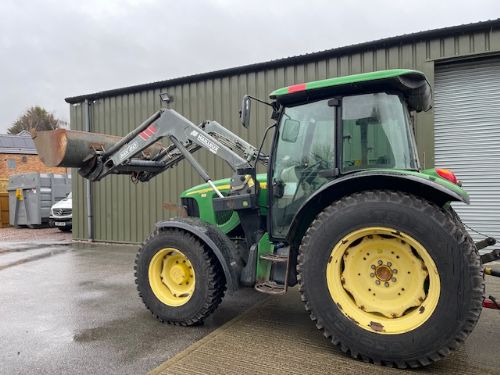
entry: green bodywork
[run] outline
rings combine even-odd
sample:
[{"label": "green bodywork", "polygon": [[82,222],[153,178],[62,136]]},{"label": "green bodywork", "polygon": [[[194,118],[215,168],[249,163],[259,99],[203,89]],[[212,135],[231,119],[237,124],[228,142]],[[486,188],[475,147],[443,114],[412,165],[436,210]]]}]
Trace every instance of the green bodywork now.
[{"label": "green bodywork", "polygon": [[[237,213],[233,212],[230,216],[228,214],[229,219],[223,223],[218,223],[213,208],[212,199],[217,196],[207,183],[192,187],[181,194],[181,198],[191,198],[195,200],[198,206],[200,218],[204,221],[218,226],[221,231],[227,234],[239,225],[239,219]],[[393,175],[399,175],[403,176],[408,175],[421,179],[434,182],[451,191],[457,194],[465,201],[469,201],[469,196],[467,192],[459,186],[439,176],[434,169],[427,169],[420,172],[406,170],[384,169],[373,169],[369,171],[373,173],[384,173],[389,172]],[[261,216],[267,216],[268,212],[267,174],[258,174],[257,179],[261,187],[258,202]],[[229,188],[230,178],[214,181],[215,186],[223,193],[229,192]]]},{"label": "green bodywork", "polygon": [[271,263],[267,261],[261,259],[260,256],[274,253],[274,244],[270,240],[269,235],[270,234],[266,232],[259,241],[257,249],[258,249],[257,263],[256,272],[256,281],[261,282],[269,279],[271,268]]},{"label": "green bodywork", "polygon": [[[230,219],[224,222],[218,221],[213,208],[212,199],[217,196],[210,186],[206,183],[192,187],[181,194],[181,198],[191,198],[195,200],[198,206],[200,218],[207,222],[218,226],[221,231],[227,234],[239,225],[239,219],[237,213],[233,212],[231,215],[227,214],[225,216]],[[260,214],[265,216],[268,212],[267,197],[267,174],[258,174],[257,179],[260,185],[260,191],[258,199]],[[230,178],[221,179],[213,182],[215,185],[223,194],[229,192],[230,188]]]}]

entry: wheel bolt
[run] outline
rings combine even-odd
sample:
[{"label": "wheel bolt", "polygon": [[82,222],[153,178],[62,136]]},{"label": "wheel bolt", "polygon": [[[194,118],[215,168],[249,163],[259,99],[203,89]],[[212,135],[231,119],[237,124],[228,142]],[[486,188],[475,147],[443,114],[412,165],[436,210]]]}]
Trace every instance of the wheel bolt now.
[{"label": "wheel bolt", "polygon": [[397,280],[394,276],[392,279],[393,282],[396,282]]},{"label": "wheel bolt", "polygon": [[385,282],[384,285],[385,287],[389,287],[389,283],[387,282]]},{"label": "wheel bolt", "polygon": [[374,282],[378,285],[380,285],[380,280],[377,280]]},{"label": "wheel bolt", "polygon": [[370,273],[370,277],[374,278],[373,277],[376,275],[374,273]]},{"label": "wheel bolt", "polygon": [[392,263],[391,262],[387,262],[387,266],[391,267],[392,265]]},{"label": "wheel bolt", "polygon": [[379,260],[378,263],[378,265],[382,265],[383,264],[382,260]]},{"label": "wheel bolt", "polygon": [[393,274],[397,274],[398,272],[398,270],[396,269],[394,269],[392,270]]},{"label": "wheel bolt", "polygon": [[375,269],[377,267],[375,265],[371,265],[371,269]]}]

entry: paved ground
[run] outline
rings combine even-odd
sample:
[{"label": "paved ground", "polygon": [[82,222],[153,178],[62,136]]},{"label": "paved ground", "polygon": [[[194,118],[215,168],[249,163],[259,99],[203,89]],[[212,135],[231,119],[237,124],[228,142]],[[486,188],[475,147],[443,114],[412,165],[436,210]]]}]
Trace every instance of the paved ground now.
[{"label": "paved ground", "polygon": [[142,304],[136,292],[132,272],[136,246],[65,244],[56,241],[31,243],[0,241],[0,374],[72,374],[105,373],[138,374],[145,373],[236,316],[261,299],[263,295],[248,289],[226,298],[214,315],[207,320],[204,326],[192,328],[175,327],[158,323]]},{"label": "paved ground", "polygon": [[[427,368],[412,371],[387,368],[356,361],[343,354],[318,332],[305,311],[295,288],[284,297],[270,297],[177,355],[153,371],[150,375],[183,374],[318,374],[368,374],[372,375],[395,374],[449,374],[466,375],[479,374],[484,375],[500,374],[500,311],[492,310],[484,310],[477,326],[462,348],[447,358]],[[488,279],[488,293],[500,294],[500,280]]]},{"label": "paved ground", "polygon": [[[248,288],[226,298],[215,314],[202,327],[188,328],[163,325],[155,321],[139,300],[134,285],[132,269],[136,246],[82,244],[53,240],[39,240],[34,234],[31,242],[0,241],[0,374],[104,373],[141,374],[161,366],[157,372],[190,374],[259,372],[270,373],[366,373],[379,374],[396,371],[360,363],[344,356],[324,339],[309,319],[295,291],[286,296],[266,298]],[[451,357],[420,373],[500,374],[500,311],[485,310],[476,329],[463,348]],[[488,276],[488,293],[500,296],[500,282]],[[264,303],[240,316],[257,302]],[[229,325],[219,328],[229,321]]]},{"label": "paved ground", "polygon": [[63,232],[56,228],[44,228],[36,229],[9,227],[4,228],[0,228],[0,241],[23,241],[42,240],[65,241],[71,241],[72,236],[71,232]]}]

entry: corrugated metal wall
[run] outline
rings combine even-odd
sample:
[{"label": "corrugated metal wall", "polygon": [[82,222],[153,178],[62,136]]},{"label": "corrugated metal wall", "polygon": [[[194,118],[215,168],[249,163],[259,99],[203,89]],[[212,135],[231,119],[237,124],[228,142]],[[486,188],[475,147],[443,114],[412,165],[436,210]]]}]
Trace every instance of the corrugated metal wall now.
[{"label": "corrugated metal wall", "polygon": [[[432,86],[434,79],[434,60],[500,50],[500,31],[482,32],[430,40],[418,40],[413,43],[368,50],[348,55],[339,55],[309,63],[257,71],[158,89],[100,99],[91,105],[91,131],[120,135],[125,135],[161,106],[158,97],[160,91],[166,91],[175,98],[171,107],[196,123],[206,119],[215,120],[257,145],[269,121],[270,112],[267,106],[253,105],[252,125],[248,131],[242,128],[237,117],[241,98],[246,93],[265,99],[273,89],[292,84],[330,77],[394,68],[412,68],[425,72]],[[111,176],[100,182],[93,184],[94,194],[94,238],[99,241],[140,242],[146,237],[157,221],[168,218],[171,214],[162,208],[162,202],[178,202],[180,191],[202,181],[183,161],[179,167],[164,173],[148,183],[135,185],[125,176]],[[433,166],[434,160],[433,111],[418,115],[416,130],[421,161],[427,167]],[[73,235],[75,239],[87,239],[84,180],[79,177],[73,179],[74,203],[74,218]],[[205,152],[199,152],[198,157],[214,179],[226,177],[231,173],[224,163]],[[84,108],[82,104],[71,106],[70,126],[75,130],[83,130]]]},{"label": "corrugated metal wall", "polygon": [[[471,196],[471,204],[456,203],[454,206],[463,221],[475,230],[500,239],[500,91],[500,59],[487,59],[480,62],[476,61],[460,64],[447,64],[436,69],[435,104],[435,144],[436,164],[454,171],[463,183],[463,187]],[[478,241],[482,237],[471,230],[472,237]]]}]

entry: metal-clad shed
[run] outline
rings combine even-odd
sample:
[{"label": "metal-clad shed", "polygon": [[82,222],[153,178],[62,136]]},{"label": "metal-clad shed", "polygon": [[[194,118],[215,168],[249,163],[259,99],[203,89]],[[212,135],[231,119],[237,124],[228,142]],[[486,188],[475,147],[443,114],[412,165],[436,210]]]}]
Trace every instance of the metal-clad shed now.
[{"label": "metal-clad shed", "polygon": [[[438,71],[462,62],[489,64],[489,60],[500,54],[500,19],[488,21],[415,33],[293,57],[146,84],[95,93],[65,99],[71,104],[70,121],[71,129],[122,135],[130,131],[160,107],[159,92],[167,91],[173,98],[171,107],[196,123],[206,119],[215,120],[257,145],[266,127],[270,122],[270,110],[265,106],[255,106],[252,115],[252,126],[247,130],[239,126],[238,113],[241,97],[247,93],[264,99],[274,89],[291,84],[364,72],[395,68],[411,68],[424,72],[433,87]],[[143,240],[152,229],[155,222],[169,217],[170,213],[163,208],[163,202],[177,202],[180,192],[193,185],[203,181],[183,161],[178,167],[162,174],[148,183],[133,185],[126,176],[112,176],[91,186],[92,238],[101,241],[138,242]],[[416,136],[421,161],[424,167],[432,167],[435,161],[434,110],[417,115],[416,126]],[[85,182],[81,177],[73,178],[73,202],[74,208],[73,235],[76,240],[89,238]],[[225,177],[230,173],[224,162],[204,152],[197,155],[213,178]],[[436,141],[447,142],[446,136]],[[459,176],[465,181],[467,176]]]}]

